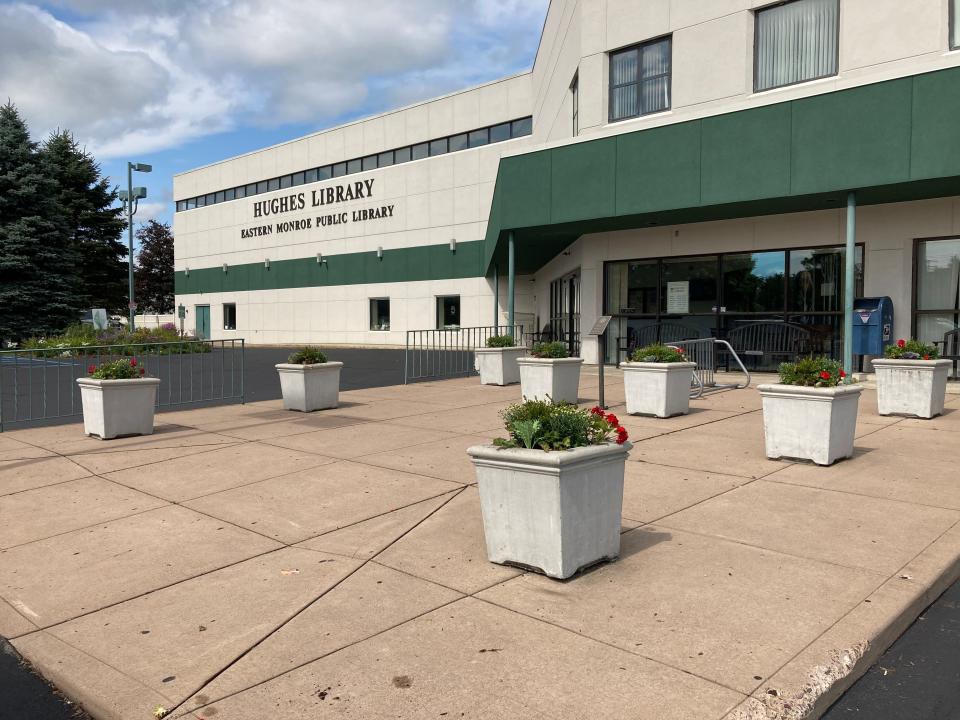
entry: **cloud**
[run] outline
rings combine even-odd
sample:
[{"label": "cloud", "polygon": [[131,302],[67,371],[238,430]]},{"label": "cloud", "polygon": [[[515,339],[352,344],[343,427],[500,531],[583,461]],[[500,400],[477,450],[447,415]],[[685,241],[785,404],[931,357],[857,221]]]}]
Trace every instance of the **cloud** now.
[{"label": "cloud", "polygon": [[134,217],[134,224],[142,224],[151,219],[161,221],[166,220],[169,213],[169,203],[161,202],[140,202],[137,206],[137,211]]},{"label": "cloud", "polygon": [[109,158],[167,149],[197,138],[240,127],[300,123],[316,127],[455,90],[528,67],[546,8],[546,0],[339,0],[305,3],[299,0],[214,0],[204,3],[175,0],[51,0],[47,3],[0,5],[0,93],[18,105],[38,137],[59,126],[71,129],[98,157]]}]

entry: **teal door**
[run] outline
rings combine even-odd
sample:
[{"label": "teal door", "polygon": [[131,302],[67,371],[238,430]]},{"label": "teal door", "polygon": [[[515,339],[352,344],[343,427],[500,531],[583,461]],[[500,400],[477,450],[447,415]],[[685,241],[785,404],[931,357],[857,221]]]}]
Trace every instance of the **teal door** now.
[{"label": "teal door", "polygon": [[210,339],[210,305],[197,305],[195,308],[195,330],[196,334],[199,339]]}]

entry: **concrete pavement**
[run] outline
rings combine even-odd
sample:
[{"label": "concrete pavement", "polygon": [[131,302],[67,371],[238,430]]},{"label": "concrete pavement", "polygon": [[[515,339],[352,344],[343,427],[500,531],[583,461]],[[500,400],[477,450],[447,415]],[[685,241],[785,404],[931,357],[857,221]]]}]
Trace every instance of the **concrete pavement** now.
[{"label": "concrete pavement", "polygon": [[[480,387],[476,378],[343,392],[341,408],[305,416],[280,410],[278,401],[164,413],[153,436],[103,442],[83,437],[78,426],[24,430],[0,435],[0,633],[53,682],[98,718],[149,719],[158,706],[179,717],[231,720],[316,717],[629,718],[719,720],[798,718],[822,712],[960,572],[960,488],[955,471],[960,439],[960,396],[948,397],[948,414],[929,422],[879,417],[872,390],[862,396],[856,457],[828,468],[766,460],[763,453],[760,398],[754,389],[716,393],[694,402],[690,416],[665,420],[625,416],[620,378],[608,371],[607,398],[636,443],[627,466],[621,559],[563,583],[489,563],[485,559],[478,497],[465,448],[502,433],[498,411],[519,397],[519,387]],[[586,370],[580,396],[588,406],[597,398],[597,376]]]}]

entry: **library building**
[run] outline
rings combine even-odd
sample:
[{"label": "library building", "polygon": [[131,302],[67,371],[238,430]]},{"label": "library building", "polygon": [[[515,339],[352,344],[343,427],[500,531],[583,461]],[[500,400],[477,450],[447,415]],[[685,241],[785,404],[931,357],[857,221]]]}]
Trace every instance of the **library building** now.
[{"label": "library building", "polygon": [[[405,346],[408,331],[522,326],[525,337],[560,339],[588,363],[617,363],[632,347],[659,339],[727,338],[756,327],[782,326],[805,351],[842,357],[847,278],[852,276],[858,313],[883,299],[887,335],[957,345],[960,322],[960,0],[791,0],[771,3],[760,0],[552,0],[531,70],[202,167],[174,177],[176,302],[185,309],[185,328],[212,339],[243,337],[248,343]],[[613,317],[602,342],[587,333],[601,315]]]}]

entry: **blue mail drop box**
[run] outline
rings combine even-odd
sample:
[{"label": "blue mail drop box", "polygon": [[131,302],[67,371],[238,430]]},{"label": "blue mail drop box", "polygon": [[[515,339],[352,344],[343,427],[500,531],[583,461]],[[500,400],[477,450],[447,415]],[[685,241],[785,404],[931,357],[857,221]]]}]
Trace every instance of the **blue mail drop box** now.
[{"label": "blue mail drop box", "polygon": [[893,341],[893,303],[889,297],[879,297],[877,298],[860,298],[855,300],[853,323],[853,354],[860,355],[883,356],[885,347]]}]

